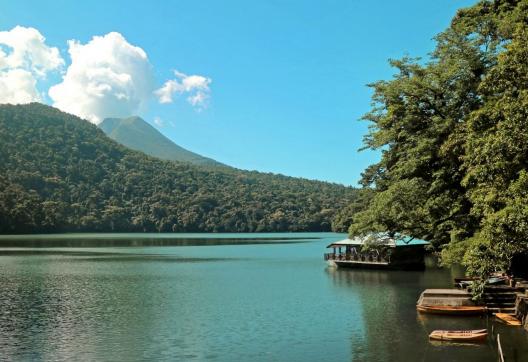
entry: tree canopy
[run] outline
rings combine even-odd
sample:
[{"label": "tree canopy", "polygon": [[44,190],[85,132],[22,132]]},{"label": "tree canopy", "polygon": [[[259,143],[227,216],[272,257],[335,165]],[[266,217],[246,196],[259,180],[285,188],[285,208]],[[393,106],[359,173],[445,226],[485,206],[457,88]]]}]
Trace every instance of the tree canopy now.
[{"label": "tree canopy", "polygon": [[27,105],[0,105],[0,233],[20,233],[88,231],[123,232],[128,231],[185,232],[329,231],[336,211],[355,199],[357,189],[335,184],[263,173],[244,171],[228,168],[205,168],[185,163],[164,161],[127,148],[110,139],[93,124],[45,105],[36,103]]},{"label": "tree canopy", "polygon": [[370,85],[373,90],[372,109],[362,119],[370,123],[370,130],[364,140],[365,148],[381,150],[381,160],[364,170],[361,184],[374,190],[374,196],[354,216],[349,231],[353,236],[375,231],[398,232],[431,241],[434,247],[442,249],[445,262],[463,262],[471,273],[483,277],[495,269],[509,267],[512,257],[518,252],[528,250],[528,120],[528,0],[496,0],[482,1],[471,7],[459,10],[448,29],[437,35],[435,49],[427,60],[407,57],[391,61],[397,72],[391,80],[379,81]]}]

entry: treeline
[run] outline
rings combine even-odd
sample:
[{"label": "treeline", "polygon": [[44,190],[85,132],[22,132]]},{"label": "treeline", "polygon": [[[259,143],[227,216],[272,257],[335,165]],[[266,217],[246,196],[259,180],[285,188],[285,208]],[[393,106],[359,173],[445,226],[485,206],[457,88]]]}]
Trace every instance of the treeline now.
[{"label": "treeline", "polygon": [[270,174],[226,169],[211,170],[187,164],[160,160],[128,149],[111,140],[95,126],[86,121],[41,104],[0,106],[0,233],[37,233],[86,231],[123,232],[224,232],[329,231],[335,212],[355,199],[357,190],[340,185]]},{"label": "treeline", "polygon": [[352,205],[350,235],[358,235],[373,231],[394,231],[429,240],[438,249],[442,249],[443,262],[464,262],[470,273],[483,277],[494,270],[510,268],[513,259],[528,250],[528,0],[479,1],[472,7],[459,10],[448,29],[437,35],[435,49],[426,61],[408,57],[390,62],[397,72],[391,80],[373,83],[373,109],[362,118],[373,125],[364,140],[365,147],[382,151],[381,161],[369,167],[362,173],[362,184],[375,192],[362,206]]}]

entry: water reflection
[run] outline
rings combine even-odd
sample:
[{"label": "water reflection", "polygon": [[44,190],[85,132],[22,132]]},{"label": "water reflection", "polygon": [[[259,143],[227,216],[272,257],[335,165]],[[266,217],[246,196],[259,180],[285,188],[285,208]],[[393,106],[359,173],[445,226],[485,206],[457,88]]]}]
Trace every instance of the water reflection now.
[{"label": "water reflection", "polygon": [[[327,268],[327,273],[336,287],[354,289],[357,293],[357,307],[361,308],[361,317],[366,336],[363,343],[358,343],[355,337],[350,341],[353,352],[352,361],[494,361],[496,356],[496,333],[502,333],[503,345],[506,354],[514,361],[528,361],[527,335],[503,326],[498,329],[492,317],[451,317],[420,314],[416,312],[415,305],[421,291],[427,288],[448,288],[454,277],[463,275],[463,269],[438,269],[433,260],[428,260],[426,272],[400,271],[389,271]],[[489,332],[489,337],[485,344],[466,344],[429,341],[428,336],[431,331],[437,329],[480,329],[487,328]]]},{"label": "water reflection", "polygon": [[[209,242],[214,245],[166,247],[162,246],[67,248],[0,248],[0,360],[71,360],[270,361],[447,361],[495,361],[491,344],[474,347],[430,344],[426,336],[431,329],[446,325],[461,326],[458,320],[418,316],[413,305],[424,287],[446,287],[458,273],[434,268],[421,272],[394,272],[326,269],[321,257],[326,245],[344,236],[333,234],[321,234],[317,240],[295,235],[275,235],[276,240],[299,236],[295,244],[269,243],[250,245],[218,245],[217,239]],[[526,335],[496,325],[505,336],[505,340],[523,341]],[[505,347],[514,361],[521,361],[524,350]],[[468,324],[489,323],[484,319],[470,318]]]},{"label": "water reflection", "polygon": [[[212,262],[242,260],[242,258],[214,257],[190,257],[167,254],[154,254],[135,252],[110,252],[91,249],[81,250],[41,249],[26,248],[24,249],[0,249],[0,256],[23,256],[27,257],[36,256],[47,256],[60,257],[63,262],[69,260],[74,261],[82,258],[83,261],[92,262],[113,262],[117,261],[122,262],[147,262],[151,261],[160,262],[193,263],[202,262]],[[35,260],[19,261],[22,263],[26,262],[31,263],[49,263],[49,259],[33,259]]]},{"label": "water reflection", "polygon": [[377,361],[400,360],[407,360],[409,353],[416,355],[416,349],[407,350],[407,345],[413,346],[413,341],[422,336],[413,326],[408,326],[408,321],[414,317],[415,311],[409,309],[409,305],[414,305],[415,301],[413,295],[422,273],[414,272],[366,270],[354,269],[342,269],[328,268],[328,272],[335,284],[340,287],[353,288],[357,290],[359,307],[362,311],[363,323],[366,327],[365,345],[358,344],[356,340],[351,341],[354,356],[359,360],[370,361]]},{"label": "water reflection", "polygon": [[310,241],[319,240],[330,233],[284,233],[278,234],[270,233],[259,235],[243,233],[237,234],[222,233],[216,234],[181,234],[165,233],[161,234],[151,233],[107,233],[84,233],[82,234],[52,234],[30,235],[0,235],[0,247],[48,248],[53,247],[81,248],[104,247],[152,247],[175,246],[195,246],[228,245],[292,243],[303,243]]},{"label": "water reflection", "polygon": [[[179,355],[177,351],[185,351],[190,344],[198,344],[200,339],[193,335],[199,326],[193,324],[195,307],[200,304],[191,302],[194,292],[188,283],[176,284],[159,263],[132,263],[125,259],[115,259],[110,265],[79,260],[61,259],[60,261],[50,262],[15,264],[9,273],[2,273],[2,287],[0,291],[0,301],[4,307],[0,319],[0,342],[3,356],[15,356],[20,360],[53,360],[60,356],[62,360],[124,360],[128,361],[156,359],[168,352],[173,358],[186,360],[190,355],[185,354]],[[166,316],[178,315],[178,325],[169,325]]]}]

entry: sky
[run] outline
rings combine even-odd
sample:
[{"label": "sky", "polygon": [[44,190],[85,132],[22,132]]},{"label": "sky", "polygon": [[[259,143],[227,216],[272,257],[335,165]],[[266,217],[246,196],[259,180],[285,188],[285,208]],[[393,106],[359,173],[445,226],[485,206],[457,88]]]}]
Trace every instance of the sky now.
[{"label": "sky", "polygon": [[356,186],[363,170],[379,159],[379,151],[359,151],[369,123],[359,120],[371,107],[371,92],[367,84],[391,77],[394,73],[387,61],[407,55],[426,57],[434,48],[434,36],[448,26],[457,9],[473,5],[475,0],[403,0],[397,1],[309,0],[137,1],[0,1],[0,103],[44,102],[97,123],[106,117],[141,116],[178,145],[237,168],[277,173]]}]

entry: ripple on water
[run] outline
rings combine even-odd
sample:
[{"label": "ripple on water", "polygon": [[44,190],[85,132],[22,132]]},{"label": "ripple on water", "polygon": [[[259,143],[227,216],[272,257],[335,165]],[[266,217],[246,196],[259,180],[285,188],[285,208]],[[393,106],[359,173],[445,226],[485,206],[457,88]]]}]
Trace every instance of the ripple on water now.
[{"label": "ripple on water", "polygon": [[[492,325],[491,321],[475,318],[462,320],[418,318],[414,305],[421,290],[427,287],[448,286],[451,282],[450,272],[434,269],[422,273],[328,270],[321,258],[327,244],[343,236],[323,233],[321,240],[285,244],[134,247],[74,248],[0,251],[0,355],[7,360],[78,360],[283,361],[447,361],[495,361],[492,344],[470,347],[430,344],[427,338],[428,331],[444,326],[460,328]],[[509,339],[528,346],[526,335],[496,326]],[[522,356],[526,350],[508,349],[510,356]]]}]

